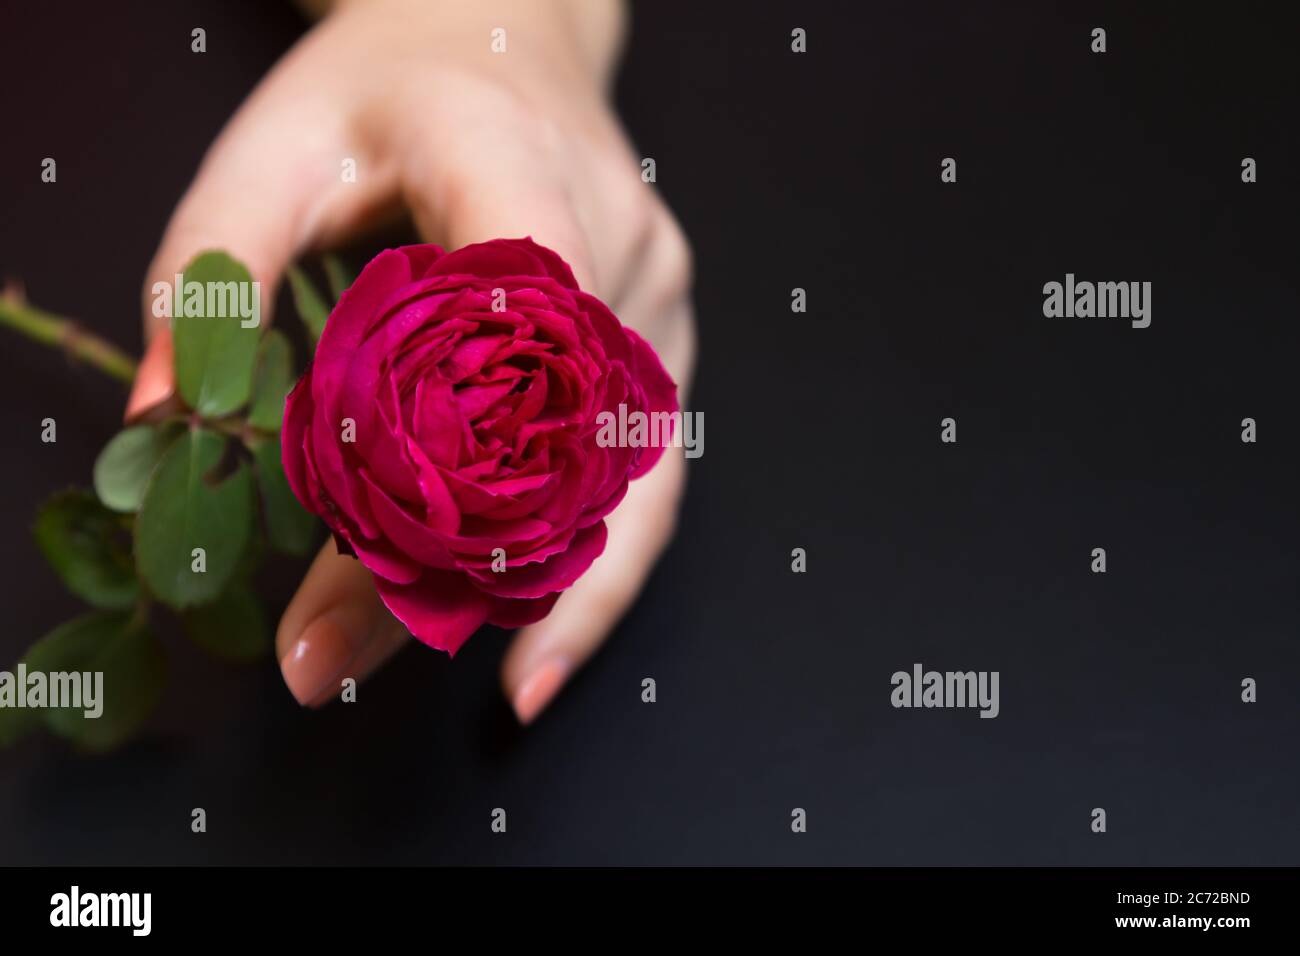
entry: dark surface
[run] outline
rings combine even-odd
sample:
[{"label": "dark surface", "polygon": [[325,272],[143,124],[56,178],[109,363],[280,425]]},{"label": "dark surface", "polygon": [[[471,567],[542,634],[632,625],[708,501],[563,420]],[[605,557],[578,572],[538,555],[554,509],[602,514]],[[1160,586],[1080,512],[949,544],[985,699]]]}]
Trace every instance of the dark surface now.
[{"label": "dark surface", "polygon": [[[1082,15],[905,4],[642,4],[619,90],[626,121],[696,246],[702,363],[693,405],[707,417],[706,455],[694,463],[681,534],[633,614],[537,726],[521,733],[496,689],[502,633],[479,634],[454,661],[416,645],[360,690],[360,703],[311,714],[293,704],[272,663],[242,670],[214,664],[170,634],[171,674],[163,709],[140,741],[111,758],[83,759],[45,738],[0,755],[0,863],[482,863],[1299,864],[1300,635],[1297,629],[1297,174],[1295,34],[1261,13],[1144,4],[1139,19],[1119,5]],[[272,3],[9,4],[1,31],[0,272],[24,278],[32,299],[138,348],[139,281],[168,216],[221,123],[302,28],[292,11]],[[117,428],[122,390],[6,333],[0,391],[0,530],[6,543],[2,667],[76,608],[32,546],[28,528],[38,501],[59,486],[88,482],[95,453]],[[889,707],[890,675],[919,661],[932,668],[1001,671],[1001,717]],[[1043,318],[1041,287],[1070,271],[1084,279],[1153,281],[1153,326],[1139,331],[1120,320]],[[282,566],[263,591],[282,607],[300,569]],[[1107,27],[1110,53],[1089,53],[1089,29]],[[59,159],[58,186],[38,182],[42,157]],[[189,54],[191,26],[208,29],[209,53]],[[939,183],[941,157],[958,158],[959,184]],[[491,808],[508,808],[508,836],[489,832]],[[942,417],[958,419],[959,444],[939,444]],[[58,444],[39,443],[40,418],[58,419]],[[1259,420],[1259,444],[1238,441],[1243,416]],[[809,53],[790,53],[791,27],[809,30]],[[1240,183],[1241,157],[1258,159],[1260,182]],[[790,808],[808,809],[809,833],[790,833]],[[1110,572],[1090,574],[1089,551],[1106,547]],[[1109,833],[1089,832],[1089,810],[1107,808]],[[194,806],[207,808],[209,834],[188,832]],[[793,286],[808,289],[809,313],[790,314]],[[809,572],[790,573],[791,548],[808,548]],[[1259,703],[1240,702],[1242,677],[1258,680]],[[639,701],[644,676],[658,680],[658,704]]]}]

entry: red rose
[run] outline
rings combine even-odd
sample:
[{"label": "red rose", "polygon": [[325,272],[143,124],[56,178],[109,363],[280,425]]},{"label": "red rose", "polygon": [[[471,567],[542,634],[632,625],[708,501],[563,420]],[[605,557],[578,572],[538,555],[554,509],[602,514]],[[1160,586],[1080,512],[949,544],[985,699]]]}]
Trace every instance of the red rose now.
[{"label": "red rose", "polygon": [[[392,613],[423,643],[454,653],[483,622],[511,628],[539,620],[602,552],[607,537],[603,518],[621,501],[629,482],[650,470],[662,447],[602,447],[596,438],[601,411],[676,412],[676,387],[650,346],[595,297],[579,289],[570,269],[558,255],[528,239],[490,241],[447,253],[433,244],[389,250],[372,260],[330,314],[312,364],[287,399],[282,445],[283,466],[294,493],[373,574],[379,594]],[[495,550],[504,551],[505,571],[493,569]]]}]

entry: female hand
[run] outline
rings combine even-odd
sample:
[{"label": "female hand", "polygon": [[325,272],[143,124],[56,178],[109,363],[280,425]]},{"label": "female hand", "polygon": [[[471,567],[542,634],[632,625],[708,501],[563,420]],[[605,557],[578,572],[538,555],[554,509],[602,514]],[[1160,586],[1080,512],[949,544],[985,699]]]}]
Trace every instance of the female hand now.
[{"label": "female hand", "polygon": [[[531,236],[567,259],[579,281],[652,343],[683,391],[691,376],[695,345],[689,294],[691,256],[681,230],[647,182],[608,101],[608,88],[623,30],[623,9],[612,0],[545,0],[467,3],[432,0],[349,0],[338,5],[284,57],[249,97],[216,140],[171,220],[144,284],[147,350],[126,414],[135,419],[173,394],[170,332],[150,309],[154,281],[168,281],[200,251],[220,247],[245,262],[266,291],[276,287],[287,265],[308,249],[332,246],[406,207],[424,238],[450,249],[493,238]],[[532,721],[569,677],[597,648],[632,602],[672,535],[685,475],[681,449],[668,449],[652,472],[635,483],[610,517],[607,550],[544,619],[516,634],[502,664],[501,683],[521,722]],[[286,685],[301,704],[318,707],[338,695],[345,676],[361,680],[388,659],[410,636],[379,600],[367,569],[329,544],[318,555],[279,624],[276,645]],[[504,28],[505,52],[492,51],[495,29]],[[348,160],[355,161],[355,182],[342,174]]]}]

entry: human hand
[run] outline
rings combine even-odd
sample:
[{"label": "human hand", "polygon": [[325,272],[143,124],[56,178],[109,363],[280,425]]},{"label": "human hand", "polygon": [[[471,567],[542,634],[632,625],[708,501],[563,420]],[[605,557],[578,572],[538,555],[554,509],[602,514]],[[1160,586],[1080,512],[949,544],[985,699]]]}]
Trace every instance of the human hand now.
[{"label": "human hand", "polygon": [[[274,289],[289,263],[309,249],[333,245],[406,208],[423,237],[451,249],[494,238],[530,235],[565,258],[581,284],[654,345],[668,371],[684,390],[691,377],[695,345],[689,294],[690,253],[681,231],[650,185],[641,182],[639,165],[608,103],[608,85],[622,30],[622,8],[606,0],[466,4],[423,0],[351,0],[340,5],[283,58],[245,102],[215,142],[166,230],[145,282],[147,350],[128,407],[128,418],[140,417],[172,395],[170,332],[149,307],[154,281],[169,281],[198,252],[220,247],[243,261],[266,290]],[[544,619],[517,633],[502,663],[502,686],[522,722],[532,721],[569,677],[598,647],[632,602],[672,535],[685,477],[682,450],[669,448],[652,472],[630,486],[625,499],[610,517],[607,550]],[[338,694],[343,677],[361,680],[387,660],[410,636],[380,601],[367,569],[329,544],[319,554],[280,621],[276,646],[286,684],[302,705],[320,706]],[[506,53],[492,52],[492,30],[505,28]],[[355,161],[355,182],[340,174],[346,160]]]}]

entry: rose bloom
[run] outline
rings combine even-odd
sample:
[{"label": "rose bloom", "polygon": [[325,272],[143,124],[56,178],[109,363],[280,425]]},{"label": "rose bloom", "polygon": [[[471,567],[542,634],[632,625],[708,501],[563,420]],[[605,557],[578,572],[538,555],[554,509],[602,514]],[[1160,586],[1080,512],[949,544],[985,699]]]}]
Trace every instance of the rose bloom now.
[{"label": "rose bloom", "polygon": [[[482,623],[515,628],[541,619],[602,552],[606,542],[605,518],[620,502],[630,481],[648,472],[662,452],[662,447],[600,447],[595,419],[603,411],[676,412],[676,387],[651,347],[595,297],[581,290],[562,258],[529,239],[482,242],[448,254],[434,244],[388,250],[372,260],[330,314],[311,365],[287,398],[281,453],[286,476],[298,500],[332,529],[341,550],[349,550],[371,571],[385,605],[420,641],[453,654]],[[505,571],[492,568],[503,550]]]}]

